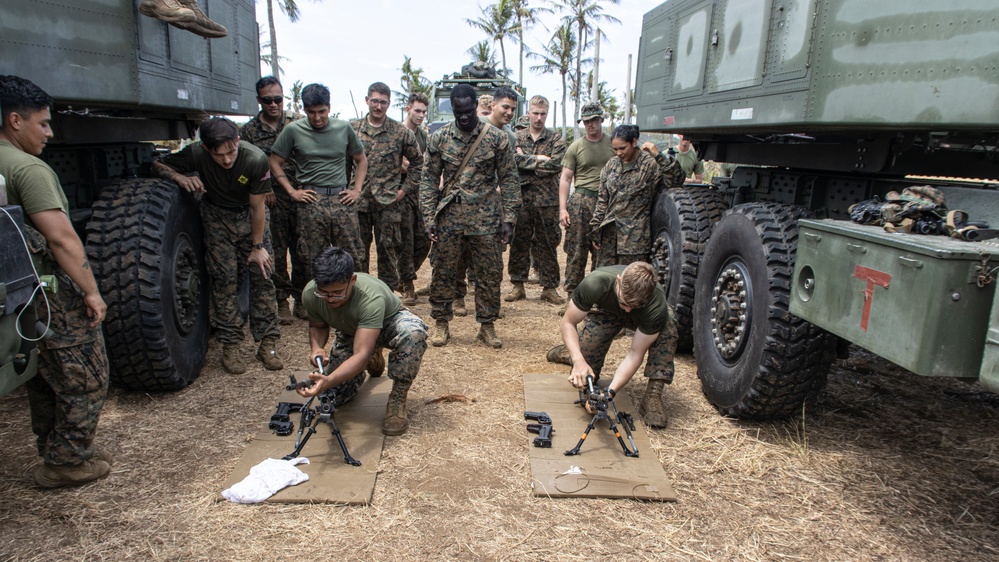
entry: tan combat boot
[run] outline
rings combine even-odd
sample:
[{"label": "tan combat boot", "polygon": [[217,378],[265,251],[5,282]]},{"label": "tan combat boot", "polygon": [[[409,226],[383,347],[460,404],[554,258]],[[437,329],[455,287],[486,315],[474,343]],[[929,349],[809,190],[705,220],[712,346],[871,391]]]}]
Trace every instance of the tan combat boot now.
[{"label": "tan combat boot", "polygon": [[465,304],[464,297],[453,300],[452,307],[454,316],[459,317],[463,317],[467,316],[467,310]]},{"label": "tan combat boot", "polygon": [[558,292],[556,288],[544,288],[540,296],[540,300],[556,305],[561,305],[566,304],[566,300],[561,297]]},{"label": "tan combat boot", "polygon": [[547,353],[546,358],[548,362],[562,364],[572,366],[571,358],[567,348],[564,344],[563,344],[552,347]]},{"label": "tan combat boot", "polygon": [[496,334],[493,322],[481,323],[480,329],[477,335],[477,340],[486,344],[487,345],[497,349],[502,347],[502,342]]},{"label": "tan combat boot", "polygon": [[283,363],[277,355],[275,347],[277,339],[271,335],[262,339],[259,345],[256,357],[264,366],[267,370],[283,370]]},{"label": "tan combat boot", "polygon": [[371,377],[379,377],[384,373],[386,364],[382,347],[376,347],[367,365],[366,370]]},{"label": "tan combat boot", "polygon": [[513,282],[513,287],[511,291],[504,297],[504,301],[508,302],[512,302],[525,299],[526,295],[523,282]]},{"label": "tan combat boot", "polygon": [[411,383],[406,383],[399,381],[394,381],[392,389],[389,395],[382,430],[383,434],[389,436],[397,436],[405,433],[408,428],[408,418],[406,408],[406,402],[408,393]]},{"label": "tan combat boot", "polygon": [[223,344],[222,364],[225,370],[234,374],[242,374],[246,372],[247,368],[242,355],[239,344]]},{"label": "tan combat boot", "polygon": [[417,290],[416,291],[416,295],[419,296],[429,296],[430,294],[430,286],[429,284]]},{"label": "tan combat boot", "polygon": [[106,477],[110,472],[110,464],[95,454],[95,457],[78,465],[70,466],[60,466],[44,464],[34,472],[34,481],[43,488],[56,488],[66,486],[76,486],[88,483]]},{"label": "tan combat boot", "polygon": [[308,320],[308,313],[301,301],[295,300],[293,307],[293,313],[295,317],[305,320]]},{"label": "tan combat boot", "polygon": [[196,0],[177,0],[183,7],[188,9],[194,13],[195,19],[191,22],[171,22],[171,25],[186,30],[203,37],[208,38],[219,38],[227,36],[227,29],[221,25],[208,18],[199,7]]},{"label": "tan combat boot", "polygon": [[435,330],[430,343],[435,347],[441,347],[446,345],[450,340],[449,325],[448,321],[438,319],[436,322]]},{"label": "tan combat boot", "polygon": [[289,307],[287,300],[278,300],[277,303],[279,324],[284,325],[290,325],[294,323],[294,318]]},{"label": "tan combat boot", "polygon": [[170,23],[193,22],[196,18],[195,13],[191,10],[182,6],[178,0],[143,0],[139,8],[140,14]]},{"label": "tan combat boot", "polygon": [[664,410],[662,402],[662,392],[664,388],[665,381],[661,379],[649,379],[646,390],[638,409],[640,415],[648,426],[659,428],[663,428],[667,426],[668,418]]},{"label": "tan combat boot", "polygon": [[404,306],[413,306],[417,304],[417,295],[412,281],[402,281],[403,289],[402,291],[403,295],[401,301]]}]

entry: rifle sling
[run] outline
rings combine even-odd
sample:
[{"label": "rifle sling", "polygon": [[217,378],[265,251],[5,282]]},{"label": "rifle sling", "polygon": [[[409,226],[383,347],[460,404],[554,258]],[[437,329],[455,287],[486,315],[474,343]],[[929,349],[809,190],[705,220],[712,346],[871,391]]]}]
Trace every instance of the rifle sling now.
[{"label": "rifle sling", "polygon": [[487,123],[482,123],[482,129],[474,141],[467,150],[459,166],[449,182],[443,188],[441,199],[445,199],[451,190],[457,182],[460,175],[483,138],[486,134],[487,130],[491,125]]}]

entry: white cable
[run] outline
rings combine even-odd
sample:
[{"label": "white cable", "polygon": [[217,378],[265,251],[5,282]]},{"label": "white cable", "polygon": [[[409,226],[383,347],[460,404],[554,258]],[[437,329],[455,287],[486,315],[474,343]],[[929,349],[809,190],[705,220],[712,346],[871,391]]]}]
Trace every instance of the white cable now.
[{"label": "white cable", "polygon": [[[4,207],[0,208],[11,222],[19,234],[31,265],[36,282],[36,286],[26,304],[17,315],[15,324],[16,332],[24,341],[31,342],[37,342],[42,340],[50,328],[51,320],[51,307],[44,290],[44,286],[41,281],[31,256],[31,252],[23,232],[18,224]],[[27,338],[21,331],[20,324],[24,313],[32,303],[39,290],[42,290],[42,295],[45,305],[47,321],[46,319],[45,329],[39,337],[35,338]]]}]

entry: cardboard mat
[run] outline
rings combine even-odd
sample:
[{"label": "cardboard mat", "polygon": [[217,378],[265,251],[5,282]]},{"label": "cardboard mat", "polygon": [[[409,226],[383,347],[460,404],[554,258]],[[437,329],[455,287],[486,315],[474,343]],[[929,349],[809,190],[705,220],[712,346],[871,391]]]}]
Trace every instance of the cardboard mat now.
[{"label": "cardboard mat", "polygon": [[[614,401],[618,410],[630,413],[635,419],[634,439],[640,457],[626,457],[617,439],[610,430],[606,421],[598,422],[583,444],[578,455],[565,457],[564,452],[574,448],[592,418],[581,406],[573,403],[578,397],[578,391],[569,385],[564,376],[549,374],[524,374],[524,381],[526,410],[547,412],[552,419],[554,431],[551,448],[533,447],[534,434],[525,432],[529,443],[534,495],[550,497],[628,498],[655,501],[676,501],[677,497],[651,444],[634,404],[626,392],[619,393]],[[622,437],[630,447],[627,437],[621,428]]]},{"label": "cardboard mat", "polygon": [[[309,480],[300,484],[284,488],[265,501],[273,503],[316,503],[367,504],[371,502],[384,441],[381,426],[392,381],[384,377],[366,380],[353,400],[335,411],[334,418],[351,455],[361,462],[361,467],[345,464],[342,451],[328,424],[320,423],[300,455],[308,458],[310,463],[296,466],[310,476]],[[267,458],[280,458],[294,451],[301,413],[292,413],[290,419],[296,424],[290,436],[277,436],[267,428],[269,418],[260,421],[261,430],[246,449],[221,489],[226,489],[248,476],[251,468]],[[275,409],[279,401],[304,403],[308,400],[291,391],[284,391],[274,402]]]}]

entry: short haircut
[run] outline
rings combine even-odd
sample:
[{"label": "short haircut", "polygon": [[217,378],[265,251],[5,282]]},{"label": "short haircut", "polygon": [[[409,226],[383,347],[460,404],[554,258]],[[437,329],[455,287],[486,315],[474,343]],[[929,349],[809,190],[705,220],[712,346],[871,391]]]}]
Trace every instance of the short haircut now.
[{"label": "short haircut", "polygon": [[487,94],[483,94],[478,97],[478,110],[487,110],[491,111],[491,107],[493,100],[493,96]]},{"label": "short haircut", "polygon": [[376,93],[384,95],[391,99],[391,91],[389,87],[384,83],[380,82],[375,82],[370,85],[367,92],[367,96],[369,96],[373,93]]},{"label": "short haircut", "polygon": [[332,284],[351,280],[354,273],[354,260],[348,252],[338,247],[330,246],[321,251],[313,260],[313,274],[317,287],[324,287]]},{"label": "short haircut", "polygon": [[203,146],[211,150],[218,148],[229,142],[236,140],[239,135],[239,128],[234,122],[224,117],[213,117],[203,122],[200,126],[200,137]]},{"label": "short haircut", "polygon": [[654,268],[650,264],[643,262],[633,262],[626,267],[621,275],[620,285],[621,299],[625,304],[638,308],[645,306],[651,299],[658,281]]},{"label": "short haircut", "polygon": [[15,112],[26,119],[32,114],[45,109],[51,109],[54,104],[53,98],[43,90],[29,80],[10,75],[0,75],[0,104],[3,114],[0,126],[6,126],[8,117],[11,112]]},{"label": "short haircut", "polygon": [[427,95],[421,92],[415,92],[410,94],[407,101],[407,106],[411,105],[414,103],[422,103],[429,107],[429,99]]},{"label": "short haircut", "polygon": [[469,99],[474,101],[476,99],[475,95],[475,91],[473,87],[467,84],[459,84],[453,88],[450,93],[450,100],[453,107],[457,99]]},{"label": "short haircut", "polygon": [[256,82],[255,89],[258,95],[262,89],[272,85],[276,85],[283,90],[283,88],[280,82],[276,77],[272,75],[268,75],[261,78]]},{"label": "short haircut", "polygon": [[324,105],[330,107],[330,92],[328,88],[322,84],[314,83],[306,86],[302,89],[301,96],[302,104],[305,108]]},{"label": "short haircut", "polygon": [[508,99],[514,102],[518,102],[518,94],[511,88],[506,86],[502,86],[495,91],[493,95],[493,102],[496,102],[502,99]]},{"label": "short haircut", "polygon": [[547,109],[549,106],[549,101],[544,96],[536,95],[531,98],[529,102],[529,106],[536,106],[541,107]]},{"label": "short haircut", "polygon": [[613,131],[611,135],[611,139],[618,138],[630,143],[634,143],[639,138],[640,132],[639,126],[635,125],[618,125]]}]

